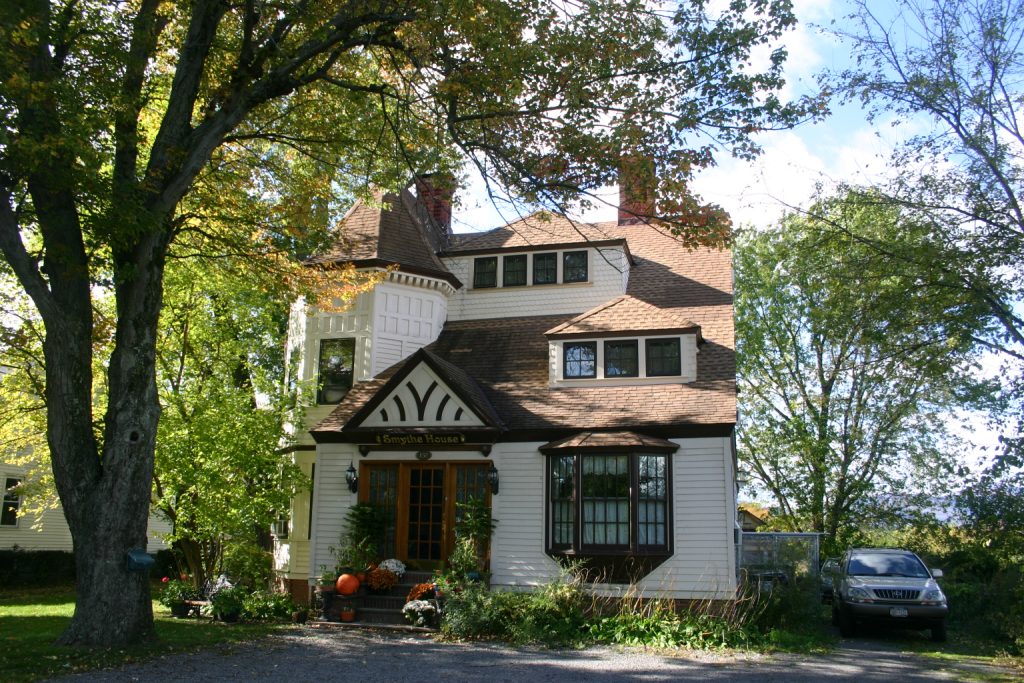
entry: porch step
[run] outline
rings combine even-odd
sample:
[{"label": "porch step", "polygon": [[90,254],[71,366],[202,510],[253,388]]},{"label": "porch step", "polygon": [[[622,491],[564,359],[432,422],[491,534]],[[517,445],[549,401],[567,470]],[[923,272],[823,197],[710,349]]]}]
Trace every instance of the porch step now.
[{"label": "porch step", "polygon": [[358,622],[366,624],[377,624],[406,625],[407,623],[402,611],[409,593],[416,584],[433,582],[434,573],[429,571],[407,571],[398,584],[385,593],[370,593],[362,586],[355,595],[343,597],[334,597],[328,615],[328,622],[337,622],[340,617],[340,609],[343,603],[352,604],[356,609],[356,617]]}]

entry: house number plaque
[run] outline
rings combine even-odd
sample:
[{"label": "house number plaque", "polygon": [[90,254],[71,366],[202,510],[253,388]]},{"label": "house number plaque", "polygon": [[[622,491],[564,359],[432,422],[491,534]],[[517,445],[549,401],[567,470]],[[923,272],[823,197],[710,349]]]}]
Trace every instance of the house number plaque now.
[{"label": "house number plaque", "polygon": [[432,455],[432,451],[420,451],[416,452],[416,459],[423,461],[431,459]]}]

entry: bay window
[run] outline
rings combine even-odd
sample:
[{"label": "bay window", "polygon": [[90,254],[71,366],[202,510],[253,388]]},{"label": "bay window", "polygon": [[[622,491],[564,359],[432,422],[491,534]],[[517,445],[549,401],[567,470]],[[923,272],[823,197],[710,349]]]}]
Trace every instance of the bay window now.
[{"label": "bay window", "polygon": [[578,451],[573,453],[559,453],[548,457],[548,550],[554,554],[600,555],[666,555],[671,551],[669,455],[664,453],[587,452]]}]

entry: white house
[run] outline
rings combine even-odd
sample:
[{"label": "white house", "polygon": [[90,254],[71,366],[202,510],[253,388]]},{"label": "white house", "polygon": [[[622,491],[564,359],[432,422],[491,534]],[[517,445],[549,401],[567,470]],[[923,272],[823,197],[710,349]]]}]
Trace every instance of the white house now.
[{"label": "white house", "polygon": [[[20,487],[30,478],[31,468],[22,464],[25,458],[14,458],[10,454],[0,453],[0,484],[3,497],[0,509],[0,550],[18,548],[29,551],[62,551],[71,552],[73,548],[72,537],[60,506],[46,508],[38,512],[27,512],[24,498]],[[147,551],[154,552],[167,547],[159,535],[170,530],[170,524],[161,517],[151,514],[147,536]],[[11,373],[10,368],[0,365],[0,382]],[[32,454],[31,449],[24,449],[21,454]]]},{"label": "white house", "polygon": [[[388,515],[387,554],[423,570],[442,566],[454,543],[455,502],[473,496],[485,498],[498,522],[490,553],[491,585],[502,590],[535,586],[556,576],[558,558],[582,558],[611,584],[635,583],[645,594],[694,599],[730,597],[735,587],[735,376],[731,259],[729,251],[685,248],[665,230],[634,218],[639,212],[625,205],[616,222],[585,224],[541,212],[488,232],[454,236],[450,230],[450,194],[427,177],[418,178],[415,190],[383,195],[380,210],[358,202],[345,218],[343,234],[330,252],[310,260],[319,267],[351,262],[361,269],[390,269],[383,281],[342,313],[317,312],[300,301],[293,307],[288,349],[301,378],[318,382],[318,397],[292,456],[313,479],[313,493],[294,499],[290,528],[276,543],[277,569],[296,595],[306,594],[321,565],[334,566],[330,546],[338,544],[346,508],[359,500],[379,505]],[[350,467],[359,480],[353,493],[345,480]]]}]

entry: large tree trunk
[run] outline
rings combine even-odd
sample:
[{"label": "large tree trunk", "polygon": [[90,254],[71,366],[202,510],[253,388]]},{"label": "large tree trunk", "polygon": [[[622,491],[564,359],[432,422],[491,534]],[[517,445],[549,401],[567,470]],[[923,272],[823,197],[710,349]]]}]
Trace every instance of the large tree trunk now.
[{"label": "large tree trunk", "polygon": [[[67,481],[67,473],[54,470],[65,514],[74,539],[78,592],[74,617],[59,642],[63,644],[115,645],[145,641],[154,637],[148,572],[128,571],[127,551],[146,548],[148,518],[157,426],[160,410],[155,381],[155,346],[162,291],[162,275],[167,238],[162,229],[141,237],[133,249],[115,252],[115,262],[119,271],[116,284],[118,318],[114,347],[107,373],[109,389],[101,456],[90,482]],[[47,374],[56,375],[66,367],[66,348],[90,347],[82,343],[61,348],[48,331]],[[51,443],[54,463],[78,462],[89,457],[74,444]],[[59,400],[50,404],[51,434],[61,432],[62,411],[69,407]]]}]

